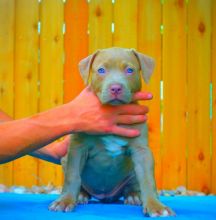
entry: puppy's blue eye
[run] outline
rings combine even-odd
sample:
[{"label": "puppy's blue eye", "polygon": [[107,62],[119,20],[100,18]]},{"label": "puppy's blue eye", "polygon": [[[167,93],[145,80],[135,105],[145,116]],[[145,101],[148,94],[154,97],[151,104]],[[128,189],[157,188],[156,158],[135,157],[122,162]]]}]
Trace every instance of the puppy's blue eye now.
[{"label": "puppy's blue eye", "polygon": [[126,69],[126,73],[129,74],[129,75],[134,73],[134,69],[129,67],[127,68]]},{"label": "puppy's blue eye", "polygon": [[97,70],[100,75],[101,73],[101,75],[106,73],[105,69],[104,68],[100,68]]}]

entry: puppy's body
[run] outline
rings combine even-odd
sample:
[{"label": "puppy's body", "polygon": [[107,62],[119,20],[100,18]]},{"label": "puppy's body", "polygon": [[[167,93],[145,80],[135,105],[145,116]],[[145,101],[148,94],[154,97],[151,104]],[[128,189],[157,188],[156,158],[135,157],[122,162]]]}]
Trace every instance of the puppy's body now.
[{"label": "puppy's body", "polygon": [[[148,132],[146,123],[129,126],[138,128],[141,132],[141,136],[134,138],[128,138],[111,135],[97,135],[77,134],[71,135],[71,142],[68,154],[63,162],[65,175],[65,180],[62,194],[50,207],[51,210],[58,210],[68,211],[72,210],[77,202],[87,202],[85,195],[89,194],[105,202],[111,202],[123,195],[127,204],[142,204],[144,209],[144,213],[153,216],[160,216],[173,215],[172,211],[158,201],[154,177],[154,164],[152,154],[148,145]],[[100,100],[104,104],[117,105],[131,102],[133,94],[141,89],[141,78],[139,73],[141,69],[145,81],[148,82],[153,68],[153,64],[152,59],[133,50],[118,48],[111,48],[97,52],[80,62],[80,71],[86,83],[90,78],[91,87]],[[80,188],[83,192],[79,197]],[[91,75],[89,74],[91,69]]]},{"label": "puppy's body", "polygon": [[[79,150],[82,157],[80,162],[81,180],[81,184],[83,188],[91,195],[106,202],[110,202],[115,200],[123,195],[127,196],[127,192],[124,191],[124,188],[132,184],[137,187],[137,193],[139,190],[136,179],[133,162],[131,156],[133,152],[136,145],[138,146],[137,140],[133,139],[125,138],[112,135],[103,135],[95,136],[84,134],[76,134],[71,136],[71,146],[69,150],[68,157],[71,159]],[[146,130],[146,124],[142,125],[134,125],[134,127],[139,127],[139,130],[142,129],[142,134],[148,134],[144,131]],[[72,172],[71,168],[66,166],[65,168],[66,173]],[[147,146],[147,136],[143,140],[142,145]],[[74,159],[79,163],[77,155]],[[83,147],[79,146],[82,142]],[[143,146],[143,151],[145,148]]]}]

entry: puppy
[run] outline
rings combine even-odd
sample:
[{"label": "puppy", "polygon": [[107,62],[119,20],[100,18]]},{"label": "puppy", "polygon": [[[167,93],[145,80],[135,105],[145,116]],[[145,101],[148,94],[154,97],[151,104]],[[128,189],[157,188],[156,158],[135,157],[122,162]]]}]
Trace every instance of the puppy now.
[{"label": "puppy", "polygon": [[[61,196],[50,205],[49,209],[55,211],[72,211],[77,203],[87,203],[90,195],[104,202],[113,202],[123,196],[125,204],[138,205],[142,205],[144,214],[152,217],[159,216],[171,216],[175,213],[169,208],[164,205],[158,200],[154,176],[154,163],[152,154],[148,144],[148,132],[146,123],[129,126],[137,128],[141,131],[141,136],[134,138],[129,138],[112,135],[90,135],[82,133],[71,135],[71,141],[69,151],[63,163],[65,178],[63,190]],[[80,72],[86,84],[89,83],[92,89],[98,97],[102,104],[111,105],[119,105],[131,102],[133,93],[141,90],[141,74],[147,84],[148,83],[154,68],[154,64],[153,59],[132,49],[113,48],[98,50],[98,51],[83,60],[79,63]]]}]

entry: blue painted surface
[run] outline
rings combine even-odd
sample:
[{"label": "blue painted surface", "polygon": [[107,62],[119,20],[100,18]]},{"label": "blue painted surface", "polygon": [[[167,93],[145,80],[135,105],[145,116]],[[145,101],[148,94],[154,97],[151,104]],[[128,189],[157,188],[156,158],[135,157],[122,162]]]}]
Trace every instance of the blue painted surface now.
[{"label": "blue painted surface", "polygon": [[[141,207],[135,206],[131,206],[120,204],[104,204],[94,203],[86,205],[81,205],[77,206],[75,211],[70,213],[54,212],[48,211],[47,207],[53,200],[57,198],[57,195],[53,195],[17,194],[0,194],[0,220],[7,220],[11,219],[18,220],[47,220],[49,219],[56,220],[109,220],[113,219],[120,220],[118,219],[125,220],[129,219],[132,220],[140,220],[148,217],[144,217],[141,210]],[[161,201],[172,208],[178,215],[175,217],[166,217],[166,219],[185,220],[216,220],[216,196],[201,196],[191,197],[177,196],[175,197],[161,197]]]}]

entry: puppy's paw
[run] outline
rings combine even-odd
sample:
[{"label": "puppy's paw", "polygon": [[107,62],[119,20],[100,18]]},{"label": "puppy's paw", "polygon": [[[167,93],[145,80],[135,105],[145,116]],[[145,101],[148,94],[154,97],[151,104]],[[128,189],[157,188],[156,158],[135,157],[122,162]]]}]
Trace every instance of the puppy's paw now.
[{"label": "puppy's paw", "polygon": [[61,195],[58,199],[51,203],[48,209],[51,211],[59,211],[68,212],[72,211],[75,207],[75,202],[72,196],[73,195],[67,194],[63,194],[65,195]]},{"label": "puppy's paw", "polygon": [[164,206],[161,202],[154,198],[149,198],[147,202],[145,208],[143,210],[145,216],[154,217],[163,217],[174,216],[176,215],[174,211],[168,207]]},{"label": "puppy's paw", "polygon": [[139,193],[135,192],[131,192],[125,197],[124,202],[124,204],[131,205],[141,205],[142,203],[140,199],[140,197]]},{"label": "puppy's paw", "polygon": [[88,204],[89,198],[90,198],[88,194],[89,193],[83,192],[85,191],[80,191],[78,198],[78,199],[77,203],[80,204]]}]

